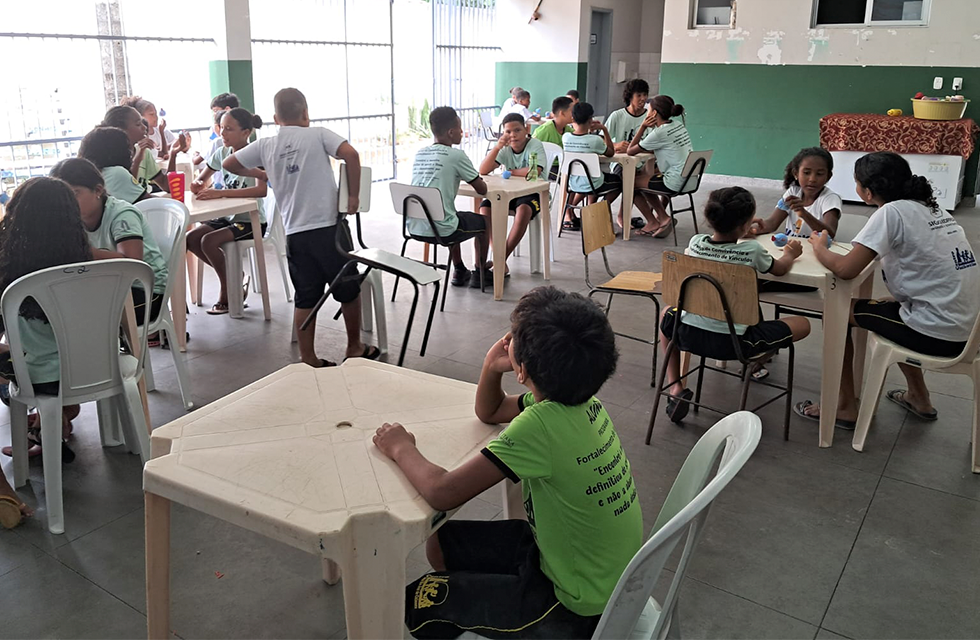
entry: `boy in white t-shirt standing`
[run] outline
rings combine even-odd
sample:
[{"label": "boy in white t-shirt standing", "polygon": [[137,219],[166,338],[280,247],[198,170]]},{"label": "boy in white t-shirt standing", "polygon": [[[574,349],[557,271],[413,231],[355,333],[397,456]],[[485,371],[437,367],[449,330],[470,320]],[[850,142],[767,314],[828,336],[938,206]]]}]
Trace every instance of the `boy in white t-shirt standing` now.
[{"label": "boy in white t-shirt standing", "polygon": [[[300,328],[328,286],[348,261],[337,247],[337,238],[349,252],[352,248],[346,222],[339,224],[337,187],[330,162],[331,156],[347,163],[347,177],[350,196],[346,205],[348,213],[357,213],[360,187],[360,165],[358,152],[340,136],[324,127],[311,128],[306,97],[296,88],[284,88],[274,96],[275,122],[281,127],[277,136],[258,140],[226,158],[221,167],[234,174],[267,180],[275,193],[286,231],[289,271],[295,290],[294,318],[302,361],[314,367],[331,366],[336,364],[319,358],[315,350],[315,322],[311,322],[305,331]],[[363,345],[360,336],[361,313],[359,284],[353,280],[339,283],[333,290],[333,297],[340,302],[348,339],[346,357],[363,357],[374,360],[381,354],[377,348]]]},{"label": "boy in white t-shirt standing", "polygon": [[755,218],[749,234],[763,235],[780,231],[788,236],[807,238],[814,232],[827,231],[831,237],[835,237],[841,214],[842,201],[840,196],[826,186],[832,176],[833,158],[829,152],[819,147],[812,147],[801,150],[786,167],[784,179],[785,193],[768,219]]},{"label": "boy in white t-shirt standing", "polygon": [[[863,202],[879,207],[851,243],[854,248],[846,255],[831,252],[827,247],[828,231],[814,233],[810,240],[817,259],[837,276],[846,280],[856,277],[874,260],[880,260],[886,286],[892,298],[883,300],[852,300],[850,325],[871,331],[915,352],[942,358],[956,357],[963,352],[980,309],[980,273],[973,250],[963,229],[947,212],[939,208],[928,179],[913,175],[906,160],[893,152],[876,152],[862,157],[855,164],[856,192]],[[938,418],[920,368],[901,361],[899,365],[909,388],[888,390],[885,397],[921,419],[931,421]],[[848,335],[842,374],[836,427],[854,430],[858,412],[853,371],[853,345]],[[793,407],[797,414],[810,419],[819,420],[820,406],[808,400]],[[864,397],[863,401],[876,402],[877,397]]]}]

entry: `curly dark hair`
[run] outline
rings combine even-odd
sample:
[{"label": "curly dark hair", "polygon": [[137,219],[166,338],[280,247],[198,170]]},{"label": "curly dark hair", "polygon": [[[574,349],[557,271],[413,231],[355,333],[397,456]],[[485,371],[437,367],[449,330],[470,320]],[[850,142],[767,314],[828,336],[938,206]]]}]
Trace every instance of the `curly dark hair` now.
[{"label": "curly dark hair", "polygon": [[129,106],[137,110],[142,115],[151,107],[156,107],[153,103],[141,96],[136,95],[132,96],[127,96],[120,99],[120,106]]},{"label": "curly dark hair", "polygon": [[704,209],[704,214],[709,223],[718,233],[725,234],[730,233],[752,219],[755,213],[756,207],[755,199],[751,193],[742,187],[735,186],[719,189],[711,192]]},{"label": "curly dark hair", "polygon": [[649,95],[649,84],[644,80],[637,78],[630,80],[627,82],[623,91],[623,101],[625,105],[629,105],[631,102],[634,94],[645,94]]},{"label": "curly dark hair", "polygon": [[[6,214],[0,221],[0,290],[4,290],[13,282],[23,276],[49,267],[92,260],[92,250],[82,223],[77,199],[69,186],[61,180],[47,177],[36,177],[25,182],[17,188],[6,207]],[[21,307],[20,315],[29,319],[47,320],[39,305],[32,299],[27,299]]]},{"label": "curly dark hair", "polygon": [[125,105],[111,107],[106,113],[102,122],[96,126],[113,127],[124,129],[128,126],[128,120],[135,115],[142,118],[142,113],[131,106]]},{"label": "curly dark hair", "polygon": [[517,362],[525,367],[535,386],[550,400],[569,406],[577,406],[589,400],[615,371],[618,358],[614,333],[602,309],[591,300],[577,293],[563,291],[551,286],[543,286],[532,289],[522,296],[511,315],[514,355]]},{"label": "curly dark hair", "polygon": [[826,150],[820,147],[803,148],[786,166],[784,176],[784,189],[794,185],[799,185],[795,175],[798,171],[803,160],[809,157],[819,157],[825,161],[829,174],[832,174],[834,164],[832,155]]},{"label": "curly dark hair", "polygon": [[132,160],[133,148],[125,131],[116,127],[97,127],[83,137],[80,145],[78,155],[90,161],[100,170],[109,167],[120,166],[129,170]]},{"label": "curly dark hair", "polygon": [[223,109],[236,108],[240,106],[239,98],[236,94],[228,92],[215,95],[211,102],[211,109],[218,108]]},{"label": "curly dark hair", "polygon": [[886,203],[898,200],[912,200],[920,202],[935,212],[940,210],[931,183],[924,177],[913,174],[907,161],[895,152],[886,152],[870,153],[858,159],[855,164],[854,178],[863,187],[871,191],[873,195],[882,199]]}]

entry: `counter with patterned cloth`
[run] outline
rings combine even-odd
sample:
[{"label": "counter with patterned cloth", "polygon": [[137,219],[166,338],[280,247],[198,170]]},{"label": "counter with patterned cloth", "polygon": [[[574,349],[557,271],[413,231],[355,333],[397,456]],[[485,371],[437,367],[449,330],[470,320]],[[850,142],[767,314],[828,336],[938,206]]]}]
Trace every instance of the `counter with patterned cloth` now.
[{"label": "counter with patterned cloth", "polygon": [[902,155],[909,163],[914,173],[927,177],[933,184],[938,202],[943,209],[953,210],[961,199],[966,163],[975,150],[980,127],[971,119],[944,121],[923,120],[912,117],[893,117],[875,114],[838,114],[825,115],[819,122],[821,146],[831,152],[835,161],[835,172],[829,186],[847,200],[857,200],[853,185],[853,166],[857,159],[869,152],[880,151],[893,151]]}]

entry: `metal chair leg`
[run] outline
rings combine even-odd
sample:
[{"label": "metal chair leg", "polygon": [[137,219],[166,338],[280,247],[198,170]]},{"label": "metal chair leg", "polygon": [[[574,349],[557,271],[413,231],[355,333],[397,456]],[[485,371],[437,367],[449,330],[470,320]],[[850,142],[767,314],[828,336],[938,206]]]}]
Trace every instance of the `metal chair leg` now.
[{"label": "metal chair leg", "polygon": [[789,350],[788,366],[785,410],[784,421],[784,441],[788,441],[791,415],[792,411],[792,393],[794,381],[795,359],[795,351],[793,345],[790,343]]},{"label": "metal chair leg", "polygon": [[[445,281],[442,293],[442,298],[440,308],[440,312],[444,312],[446,297],[448,291],[450,278],[450,270],[452,267],[451,262],[451,250],[450,253],[450,258],[447,262],[446,267],[446,274]],[[436,289],[436,295],[438,298],[438,286]],[[434,257],[435,260],[435,254]]]},{"label": "metal chair leg", "polygon": [[403,342],[400,350],[400,354],[397,366],[403,366],[404,361],[413,323],[414,317],[416,311],[419,295],[418,283],[412,282],[414,289],[414,295],[406,326]]},{"label": "metal chair leg", "polygon": [[742,381],[741,399],[740,400],[739,411],[745,410],[750,382],[751,382],[751,377],[750,373],[751,369],[748,364],[743,363],[743,369],[741,377]]},{"label": "metal chair leg", "polygon": [[[395,275],[395,282],[392,290],[392,294],[391,301],[394,302],[396,295],[399,282],[400,279],[398,275]],[[400,255],[404,258],[405,252],[407,247],[408,239],[405,239],[403,243]]]},{"label": "metal chair leg", "polygon": [[698,234],[697,213],[694,204],[693,199],[693,195],[689,193],[688,195],[689,199],[692,216],[694,227],[695,234]]},{"label": "metal chair leg", "polygon": [[424,357],[434,316],[436,305],[439,295],[439,282],[434,282],[435,290],[429,313],[421,349],[420,356]]},{"label": "metal chair leg", "polygon": [[704,356],[700,356],[700,360],[698,368],[698,377],[696,387],[695,401],[694,408],[695,413],[698,413],[701,400],[702,390],[703,376],[705,368],[705,360]]},{"label": "metal chair leg", "polygon": [[656,393],[645,440],[646,445],[650,444],[656,418],[660,403],[661,398],[664,394],[663,390],[666,371],[670,358],[672,352],[676,345],[675,345],[672,339],[668,344],[665,352],[664,359],[655,389]]}]

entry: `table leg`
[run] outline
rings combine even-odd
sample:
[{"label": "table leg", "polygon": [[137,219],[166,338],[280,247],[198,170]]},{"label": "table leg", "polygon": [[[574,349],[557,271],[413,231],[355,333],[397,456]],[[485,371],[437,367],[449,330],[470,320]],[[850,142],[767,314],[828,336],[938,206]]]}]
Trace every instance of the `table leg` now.
[{"label": "table leg", "polygon": [[526,519],[526,513],[524,509],[522,487],[520,483],[515,483],[508,480],[501,481],[502,494],[503,514],[505,519]]},{"label": "table leg", "polygon": [[545,280],[550,280],[551,242],[550,184],[548,189],[541,192],[541,212],[538,214],[542,217],[541,222],[543,249],[543,275]]},{"label": "table leg", "polygon": [[627,242],[630,238],[632,211],[633,207],[636,167],[636,159],[632,157],[622,162],[623,174],[622,210],[623,214],[623,240]]},{"label": "table leg", "polygon": [[[128,295],[124,308],[123,330],[129,342],[132,355],[139,360],[141,345],[138,337],[140,331],[136,322],[134,304],[131,295]],[[152,428],[148,406],[145,377],[141,376],[137,383],[144,415],[145,423],[148,431],[152,434]],[[144,369],[152,365],[148,356],[144,362]]]},{"label": "table leg", "polygon": [[404,529],[383,512],[356,516],[350,523],[350,546],[346,557],[342,562],[344,599],[348,639],[356,640],[363,638],[403,638],[405,626],[404,616],[407,554],[404,541]]},{"label": "table leg", "polygon": [[144,496],[145,502],[145,549],[147,620],[148,636],[149,640],[166,639],[170,638],[170,541],[171,517],[170,500],[147,492]]},{"label": "table leg", "polygon": [[824,338],[823,343],[820,409],[819,447],[832,447],[834,434],[848,324],[850,289],[832,274],[827,274],[824,288],[825,299],[823,317]]},{"label": "table leg", "polygon": [[174,279],[170,302],[177,345],[181,352],[186,352],[186,344],[187,282],[187,262],[186,239],[181,239],[178,251],[179,257],[178,272],[170,275]]},{"label": "table leg", "polygon": [[[858,400],[861,398],[864,381],[864,374],[867,352],[867,344],[868,334],[866,330],[858,328],[852,329],[852,335],[854,350],[854,371],[855,395]],[[870,299],[873,295],[874,271],[872,270],[870,274],[857,288],[857,299]]]},{"label": "table leg", "polygon": [[500,265],[505,265],[508,212],[509,201],[499,193],[495,193],[492,201],[491,212],[492,236],[492,258],[494,266],[493,272],[494,288],[494,301],[502,300],[503,295],[504,278],[506,267],[500,269]]},{"label": "table leg", "polygon": [[203,267],[197,257],[197,256],[189,252],[185,256],[186,266],[188,277],[188,288],[190,295],[191,304],[198,306],[202,306],[202,291],[198,286],[199,278],[198,273]]},{"label": "table leg", "polygon": [[266,263],[264,249],[264,243],[261,238],[261,229],[258,210],[254,209],[250,214],[250,218],[253,231],[253,235],[256,239],[254,243],[255,260],[257,266],[264,312],[264,317],[266,321],[271,321],[271,308],[269,296],[269,289],[267,279]]},{"label": "table leg", "polygon": [[336,585],[339,581],[341,577],[340,567],[333,561],[323,557],[322,562],[323,580],[330,585]]}]

